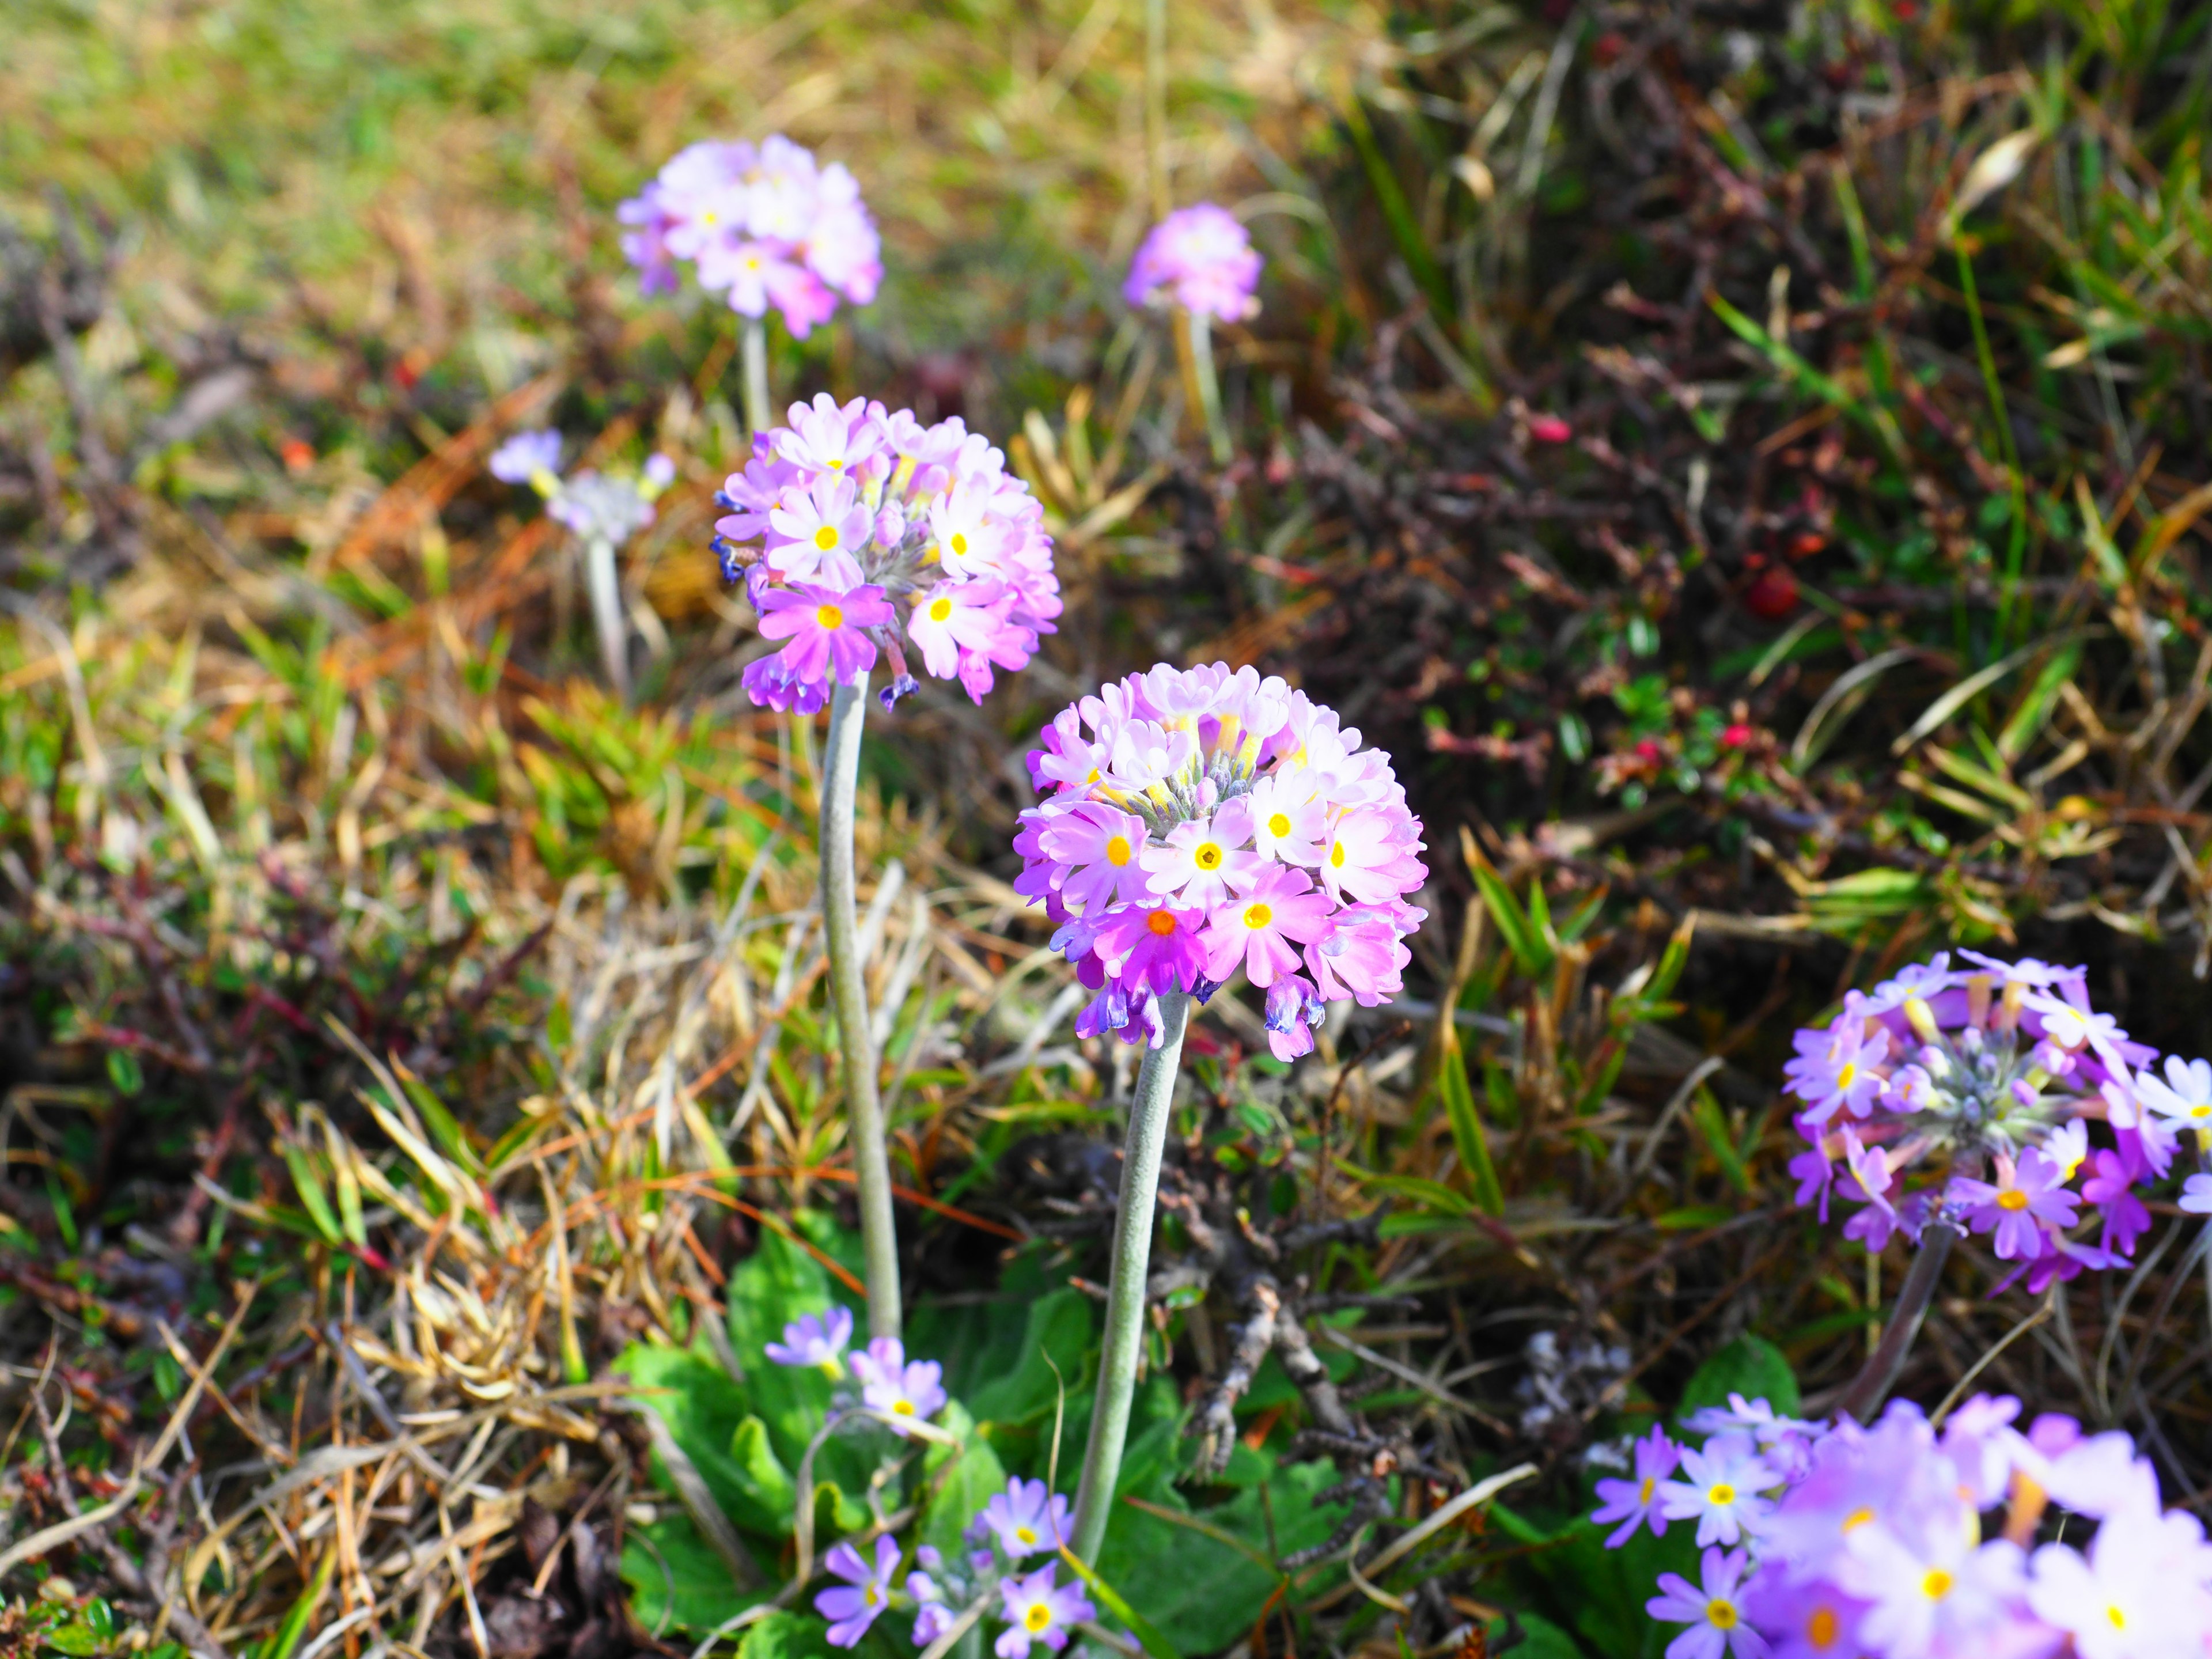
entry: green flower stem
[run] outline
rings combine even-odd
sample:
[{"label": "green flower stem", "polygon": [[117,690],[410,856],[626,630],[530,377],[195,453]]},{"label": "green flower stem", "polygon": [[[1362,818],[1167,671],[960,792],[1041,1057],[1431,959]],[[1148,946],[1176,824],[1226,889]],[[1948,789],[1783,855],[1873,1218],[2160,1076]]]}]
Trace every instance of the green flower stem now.
[{"label": "green flower stem", "polygon": [[1838,1411],[1867,1423],[1873,1419],[1900,1375],[1929,1306],[1951,1250],[1962,1234],[1948,1223],[1933,1222],[1926,1228],[1878,1346],[1837,1401]]},{"label": "green flower stem", "polygon": [[839,1030],[860,1210],[871,1337],[898,1337],[902,1328],[902,1295],[885,1133],[855,915],[854,854],[854,799],[867,693],[866,674],[852,684],[835,687],[822,772],[820,862],[829,980]]},{"label": "green flower stem", "polygon": [[586,588],[606,679],[623,704],[629,702],[631,691],[628,669],[628,628],[622,605],[615,547],[605,538],[595,537],[587,541],[585,550]]},{"label": "green flower stem", "polygon": [[748,318],[744,320],[742,332],[743,391],[750,437],[766,430],[773,422],[769,398],[765,318]]},{"label": "green flower stem", "polygon": [[1233,453],[1223,412],[1216,366],[1211,342],[1210,318],[1194,312],[1188,316],[1190,345],[1200,407],[1215,464],[1226,466]]},{"label": "green flower stem", "polygon": [[1094,1562],[1103,1543],[1127,1431],[1135,1375],[1146,1334],[1145,1303],[1160,1165],[1188,1014],[1189,995],[1174,992],[1157,999],[1164,1030],[1159,1047],[1146,1051],[1137,1079],[1124,1139],[1124,1161],[1113,1241],[1104,1343],[1094,1411],[1079,1480],[1071,1548],[1085,1563]]}]

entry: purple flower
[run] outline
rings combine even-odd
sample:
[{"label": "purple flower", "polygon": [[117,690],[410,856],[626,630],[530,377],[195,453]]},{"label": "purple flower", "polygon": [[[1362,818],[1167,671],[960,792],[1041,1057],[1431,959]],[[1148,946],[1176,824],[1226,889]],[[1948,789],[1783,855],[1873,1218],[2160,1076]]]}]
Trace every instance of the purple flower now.
[{"label": "purple flower", "polygon": [[781,1341],[764,1344],[765,1357],[782,1365],[817,1367],[834,1378],[842,1374],[842,1358],[851,1339],[854,1316],[843,1307],[832,1307],[825,1316],[805,1315],[785,1326]]},{"label": "purple flower", "polygon": [[1683,1480],[1668,1482],[1660,1489],[1663,1513],[1668,1520],[1696,1518],[1698,1543],[1701,1547],[1715,1542],[1732,1546],[1747,1532],[1755,1533],[1772,1506],[1761,1494],[1781,1483],[1778,1473],[1759,1456],[1750,1436],[1732,1431],[1714,1435],[1702,1449],[1685,1448],[1680,1454]]},{"label": "purple flower", "polygon": [[560,482],[548,500],[548,514],[586,540],[620,544],[653,520],[653,495],[642,492],[637,478],[586,471]]},{"label": "purple flower", "polygon": [[999,1583],[1004,1617],[1009,1626],[994,1642],[994,1650],[1000,1659],[1026,1659],[1034,1642],[1041,1642],[1055,1652],[1067,1645],[1069,1627],[1095,1617],[1096,1610],[1078,1583],[1055,1587],[1056,1566],[1049,1561],[1034,1573],[1021,1578],[1008,1577]]},{"label": "purple flower", "polygon": [[2078,1199],[2063,1187],[2063,1173],[2040,1150],[2030,1149],[2016,1161],[2001,1153],[1995,1155],[1995,1183],[1954,1176],[1948,1192],[1950,1201],[1967,1207],[1966,1218],[1974,1232],[1995,1231],[1994,1249],[2000,1260],[2032,1260],[2049,1252],[2045,1230],[2058,1231],[2073,1227],[2078,1216]]},{"label": "purple flower", "polygon": [[764,638],[790,640],[779,654],[787,672],[795,678],[848,684],[873,666],[878,648],[863,629],[890,622],[893,614],[879,588],[862,586],[840,592],[805,583],[764,595],[760,630]]},{"label": "purple flower", "polygon": [[1667,1659],[1721,1659],[1724,1653],[1739,1659],[1764,1659],[1770,1651],[1769,1643],[1747,1621],[1741,1587],[1748,1564],[1746,1551],[1707,1547],[1701,1559],[1701,1585],[1694,1586],[1678,1574],[1663,1573],[1656,1583],[1661,1594],[1647,1601],[1646,1610],[1653,1619],[1688,1626],[1666,1649]]},{"label": "purple flower", "polygon": [[1889,1054],[1889,1032],[1877,1025],[1869,1032],[1868,1021],[1849,1005],[1826,1030],[1800,1030],[1794,1037],[1798,1057],[1784,1064],[1785,1089],[1808,1103],[1801,1120],[1812,1127],[1821,1127],[1840,1109],[1863,1120],[1869,1115],[1887,1090],[1888,1074],[1883,1065]]},{"label": "purple flower", "polygon": [[1607,1479],[1597,1481],[1595,1490],[1601,1506],[1590,1517],[1598,1525],[1619,1520],[1622,1524],[1605,1540],[1607,1547],[1618,1547],[1626,1543],[1640,1524],[1648,1524],[1655,1536],[1663,1536],[1668,1519],[1658,1501],[1661,1483],[1672,1475],[1680,1462],[1680,1450],[1669,1441],[1661,1427],[1655,1425],[1648,1436],[1635,1443],[1635,1479],[1630,1480]]},{"label": "purple flower", "polygon": [[514,434],[500,445],[489,456],[487,467],[494,477],[510,483],[534,483],[538,474],[557,475],[562,441],[557,430],[546,429]]},{"label": "purple flower", "polygon": [[2101,1244],[2106,1250],[2122,1257],[2131,1255],[2136,1241],[2151,1227],[2151,1216],[2134,1190],[2135,1179],[2119,1152],[2101,1149],[2094,1155],[2092,1164],[2095,1173],[2081,1185],[2081,1198],[2100,1209],[2105,1217]]},{"label": "purple flower", "polygon": [[1148,234],[1133,261],[1123,288],[1124,299],[1134,307],[1170,302],[1197,316],[1227,321],[1242,320],[1258,313],[1255,291],[1262,264],[1243,225],[1230,212],[1214,204],[1202,203],[1171,213]]},{"label": "purple flower", "polygon": [[1008,1558],[1019,1559],[1042,1549],[1056,1549],[1066,1539],[1068,1525],[1066,1498],[1058,1494],[1049,1494],[1042,1480],[1024,1480],[1017,1477],[1010,1479],[1006,1490],[989,1499],[976,1517],[978,1524],[994,1536]]},{"label": "purple flower", "polygon": [[2185,1178],[2178,1202],[2179,1207],[2191,1213],[2212,1214],[2212,1174],[2195,1174]]},{"label": "purple flower", "polygon": [[906,1362],[902,1345],[898,1339],[884,1337],[872,1340],[866,1351],[852,1356],[851,1368],[863,1386],[863,1403],[883,1417],[896,1434],[907,1436],[906,1419],[927,1420],[946,1405],[948,1397],[941,1385],[942,1367],[935,1361]]},{"label": "purple flower", "polygon": [[875,1543],[875,1561],[872,1569],[848,1543],[840,1542],[829,1552],[823,1563],[829,1572],[847,1581],[849,1587],[837,1587],[823,1591],[815,1597],[815,1609],[830,1621],[827,1639],[832,1646],[856,1647],[875,1620],[889,1607],[892,1579],[902,1554],[898,1546],[890,1536],[878,1536]]}]

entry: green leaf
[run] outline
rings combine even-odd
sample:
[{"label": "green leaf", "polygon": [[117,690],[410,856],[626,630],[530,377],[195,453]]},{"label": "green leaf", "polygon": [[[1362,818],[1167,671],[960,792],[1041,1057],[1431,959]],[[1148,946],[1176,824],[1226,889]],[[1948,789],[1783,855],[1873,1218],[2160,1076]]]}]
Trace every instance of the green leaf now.
[{"label": "green leaf", "polygon": [[46,1633],[42,1639],[46,1645],[74,1659],[88,1659],[106,1650],[110,1640],[101,1636],[80,1618]]},{"label": "green leaf", "polygon": [[791,1529],[796,1490],[793,1474],[785,1468],[772,1446],[766,1424],[757,1415],[746,1415],[732,1437],[728,1453],[733,1471],[744,1486],[744,1500],[730,1506],[731,1517],[741,1526],[780,1535]]},{"label": "green leaf", "polygon": [[738,1650],[738,1659],[827,1659],[836,1651],[828,1645],[825,1622],[818,1617],[811,1617],[780,1609],[746,1630]]},{"label": "green leaf", "polygon": [[1468,1076],[1465,1061],[1454,1028],[1447,1022],[1438,1079],[1457,1153],[1473,1186],[1476,1204],[1486,1213],[1495,1216],[1503,1212],[1502,1190]]},{"label": "green leaf", "polygon": [[309,1632],[312,1621],[326,1591],[337,1564],[338,1551],[334,1546],[325,1550],[312,1579],[287,1612],[280,1624],[258,1649],[259,1659],[291,1659]]},{"label": "green leaf", "polygon": [[659,1635],[676,1629],[704,1634],[763,1599],[762,1592],[743,1592],[732,1582],[729,1567],[684,1515],[676,1511],[645,1525],[627,1528],[620,1565],[621,1577],[631,1591],[633,1613],[647,1630]]},{"label": "green leaf", "polygon": [[1061,1560],[1089,1589],[1103,1610],[1125,1626],[1151,1659],[1181,1659],[1176,1650],[1094,1571],[1064,1545],[1059,1553]]},{"label": "green leaf", "polygon": [[1748,1334],[1740,1336],[1707,1358],[1692,1375],[1678,1405],[1678,1417],[1710,1407],[1726,1407],[1730,1393],[1741,1395],[1747,1401],[1765,1400],[1778,1414],[1793,1416],[1801,1410],[1801,1392],[1788,1360],[1777,1346],[1762,1338]]},{"label": "green leaf", "polygon": [[1366,1170],[1348,1164],[1340,1164],[1341,1172],[1364,1185],[1385,1193],[1409,1199],[1426,1207],[1455,1217],[1462,1218],[1476,1213],[1475,1206],[1466,1198],[1439,1183],[1423,1178],[1386,1172]]},{"label": "green leaf", "polygon": [[1492,918],[1522,972],[1534,978],[1550,969],[1553,957],[1503,878],[1469,838],[1464,842],[1465,860]]},{"label": "green leaf", "polygon": [[143,1072],[137,1056],[128,1049],[112,1048],[106,1055],[106,1066],[111,1081],[118,1092],[126,1097],[137,1097],[143,1089]]},{"label": "green leaf", "polygon": [[316,1229],[326,1243],[335,1245],[343,1243],[343,1235],[322,1186],[320,1176],[304,1152],[288,1142],[279,1142],[279,1151],[291,1173],[296,1190],[303,1206]]},{"label": "green leaf", "polygon": [[[1538,1613],[1522,1612],[1516,1614],[1522,1640],[1510,1650],[1517,1659],[1585,1659],[1583,1650],[1565,1630]],[[1510,1629],[1506,1620],[1498,1620],[1489,1626],[1491,1651],[1498,1652]]]},{"label": "green leaf", "polygon": [[965,1548],[961,1533],[990,1498],[1005,1491],[1008,1474],[993,1447],[975,1433],[974,1421],[957,1401],[949,1403],[938,1420],[941,1425],[959,1437],[958,1445],[932,1444],[923,1463],[928,1494],[919,1542],[933,1546],[951,1559],[958,1559]]},{"label": "green leaf", "polygon": [[480,1181],[486,1174],[485,1165],[458,1122],[437,1096],[421,1079],[404,1073],[400,1079],[408,1097],[421,1115],[434,1141],[446,1155]]},{"label": "green leaf", "polygon": [[1708,1089],[1701,1087],[1697,1091],[1691,1119],[1716,1158],[1730,1185],[1741,1195],[1749,1196],[1753,1188],[1747,1167],[1740,1155],[1721,1107]]},{"label": "green leaf", "polygon": [[1030,1303],[1021,1336],[1018,1362],[995,1379],[978,1383],[967,1395],[967,1403],[978,1421],[1024,1425],[1050,1417],[1062,1386],[1073,1395],[1081,1391],[1097,1322],[1091,1299],[1078,1290],[1065,1287]]}]

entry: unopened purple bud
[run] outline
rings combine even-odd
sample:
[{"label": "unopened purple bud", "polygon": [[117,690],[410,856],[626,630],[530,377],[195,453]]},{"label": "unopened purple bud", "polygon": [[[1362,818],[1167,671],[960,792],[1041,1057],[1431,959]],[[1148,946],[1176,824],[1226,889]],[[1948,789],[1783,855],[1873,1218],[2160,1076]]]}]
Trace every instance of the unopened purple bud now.
[{"label": "unopened purple bud", "polygon": [[902,673],[896,675],[878,694],[882,707],[888,712],[892,711],[899,699],[919,690],[918,681],[912,674]]},{"label": "unopened purple bud", "polygon": [[875,539],[885,549],[896,549],[906,534],[907,519],[903,503],[894,499],[885,503],[876,517],[874,529]]},{"label": "unopened purple bud", "polygon": [[2022,1107],[2033,1108],[2038,1103],[2039,1097],[2035,1089],[2032,1087],[2025,1078],[2016,1078],[2010,1084],[2008,1091],[2014,1099]]}]

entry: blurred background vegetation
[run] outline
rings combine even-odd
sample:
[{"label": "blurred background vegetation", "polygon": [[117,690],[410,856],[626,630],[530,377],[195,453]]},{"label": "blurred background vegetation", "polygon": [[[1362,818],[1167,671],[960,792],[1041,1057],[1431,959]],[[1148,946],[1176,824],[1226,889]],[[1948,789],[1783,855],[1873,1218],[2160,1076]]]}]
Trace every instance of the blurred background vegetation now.
[{"label": "blurred background vegetation", "polygon": [[[15,1577],[3,1638],[76,1652],[173,1640],[301,1659],[311,1646],[583,1656],[699,1638],[751,1601],[669,1468],[687,1444],[767,1585],[790,1550],[729,1458],[740,1283],[795,1306],[837,1291],[842,1135],[812,919],[812,736],[744,704],[737,674],[759,644],[707,553],[714,489],[741,450],[730,319],[696,293],[647,302],[621,264],[612,208],[690,139],[782,131],[854,169],[887,239],[883,297],[776,354],[777,386],[958,415],[1004,446],[1052,515],[1070,610],[1044,657],[978,709],[933,686],[875,731],[860,860],[921,1316],[1006,1468],[1043,1474],[1054,1387],[1025,1356],[1057,1356],[1080,1419],[1099,1231],[1082,1200],[1128,1060],[1069,1039],[1066,976],[1006,884],[1024,740],[1050,711],[1110,673],[1219,656],[1289,675],[1391,750],[1426,822],[1434,884],[1407,998],[1332,1025],[1322,1055],[1285,1077],[1234,993],[1199,1028],[1182,1171],[1191,1204],[1243,1182],[1276,1220],[1365,1220],[1302,1257],[1303,1281],[1379,1433],[1458,1482],[1534,1456],[1541,1494],[1397,1562],[1371,1596],[1277,1530],[1327,1482],[1286,1379],[1253,1389],[1224,1480],[1194,1475],[1178,1427],[1237,1310],[1218,1286],[1163,1327],[1134,1540],[1110,1561],[1194,1655],[1281,1641],[1437,1652],[1516,1627],[1543,1659],[1635,1651],[1641,1582],[1569,1525],[1590,1445],[1731,1385],[1820,1397],[1847,1376],[1880,1318],[1882,1274],[1790,1207],[1776,1075],[1790,1026],[1913,956],[1963,944],[2091,963],[2100,1003],[2160,1048],[2201,1052],[2212,956],[2212,420],[2204,369],[2212,335],[2212,12],[2157,0],[1178,6],[1148,71],[1142,2],[303,5],[22,1],[0,58],[0,1319],[13,1409],[0,1492],[16,1540],[130,1485],[129,1508]],[[2165,1245],[2125,1284],[2082,1281],[1985,1374],[2036,1403],[2145,1431],[2176,1494],[2212,1487],[2200,1324]],[[646,665],[635,709],[599,688],[565,545],[482,467],[500,437],[546,423],[602,460],[675,456],[679,482],[623,558]],[[1220,343],[1237,459],[1206,462],[1169,334],[1117,297],[1156,201],[1231,204],[1268,258],[1261,316]],[[1924,1339],[1913,1386],[1936,1399],[2032,1306],[1972,1297],[1971,1261]],[[192,1483],[138,1490],[132,1459],[175,1417],[201,1448]],[[623,1408],[616,1361],[672,1380],[643,1417]],[[1207,1548],[1219,1605],[1173,1602]],[[173,1552],[198,1637],[161,1609]],[[1450,1487],[1405,1477],[1405,1520]]]}]

